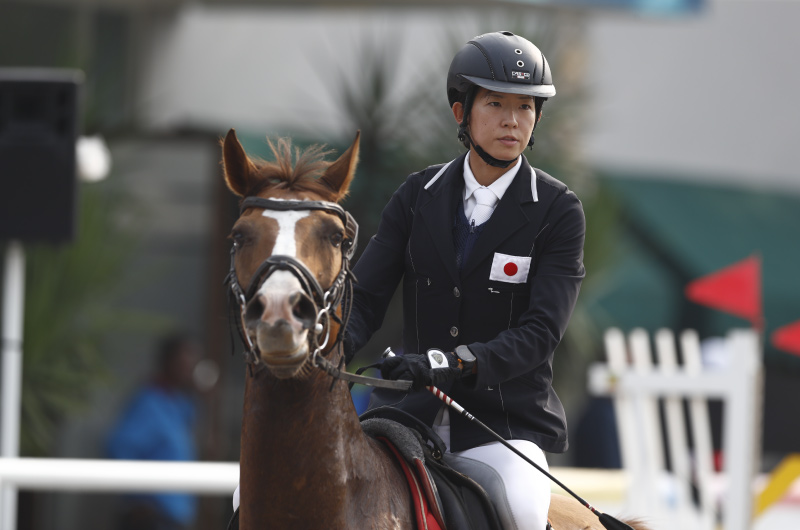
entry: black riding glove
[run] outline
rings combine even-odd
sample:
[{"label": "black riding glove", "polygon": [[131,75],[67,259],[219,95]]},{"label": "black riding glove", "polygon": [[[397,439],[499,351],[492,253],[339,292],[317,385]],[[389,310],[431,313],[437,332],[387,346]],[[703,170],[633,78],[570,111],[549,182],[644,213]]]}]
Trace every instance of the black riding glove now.
[{"label": "black riding glove", "polygon": [[[407,354],[400,356],[389,357],[384,360],[380,368],[383,379],[395,380],[412,380],[412,390],[418,390],[427,386],[441,386],[450,381],[460,379],[462,375],[456,356],[452,353],[445,353],[438,350],[429,350],[428,355],[416,354]],[[432,364],[437,367],[431,368]]]}]

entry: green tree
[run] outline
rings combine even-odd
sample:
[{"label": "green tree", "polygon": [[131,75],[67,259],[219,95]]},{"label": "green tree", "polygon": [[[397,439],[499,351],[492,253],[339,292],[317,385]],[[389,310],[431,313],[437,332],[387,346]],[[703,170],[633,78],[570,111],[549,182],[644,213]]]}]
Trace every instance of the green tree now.
[{"label": "green tree", "polygon": [[96,385],[108,380],[109,374],[104,346],[124,332],[149,329],[163,322],[159,318],[119,308],[114,301],[122,293],[119,279],[122,269],[136,251],[136,238],[119,217],[120,212],[131,212],[130,202],[110,190],[106,183],[81,184],[77,236],[73,243],[59,245],[33,244],[26,247],[26,271],[21,428],[21,454],[26,455],[48,455],[54,448],[54,437],[62,420],[85,407]]}]

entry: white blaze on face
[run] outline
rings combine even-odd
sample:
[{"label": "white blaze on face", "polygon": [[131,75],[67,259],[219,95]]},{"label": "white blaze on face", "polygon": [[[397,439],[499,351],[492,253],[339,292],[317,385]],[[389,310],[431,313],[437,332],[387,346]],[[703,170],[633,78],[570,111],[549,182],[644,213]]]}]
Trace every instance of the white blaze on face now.
[{"label": "white blaze on face", "polygon": [[276,220],[278,224],[278,230],[272,255],[286,255],[297,258],[297,253],[295,233],[296,224],[300,220],[310,215],[310,211],[306,210],[272,211],[270,210],[265,210],[262,215]]},{"label": "white blaze on face", "polygon": [[[296,210],[283,211],[265,210],[261,215],[277,220],[278,228],[272,254],[290,256],[297,259],[296,226],[300,220],[310,215],[310,210]],[[302,289],[302,286],[294,274],[287,271],[276,271],[260,286],[258,293],[265,297],[267,313],[274,308],[280,307],[281,301],[287,297]]]}]

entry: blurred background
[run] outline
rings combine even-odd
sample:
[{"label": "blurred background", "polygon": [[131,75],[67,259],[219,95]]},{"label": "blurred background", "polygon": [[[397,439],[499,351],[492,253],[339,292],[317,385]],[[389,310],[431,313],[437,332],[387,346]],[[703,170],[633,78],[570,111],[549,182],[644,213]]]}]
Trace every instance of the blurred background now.
[{"label": "blurred background", "polygon": [[[556,356],[556,388],[567,407],[572,450],[551,457],[551,465],[618,465],[618,457],[594,455],[581,435],[583,423],[597,417],[585,389],[587,364],[601,358],[606,327],[695,329],[709,341],[749,322],[689,302],[682,292],[689,281],[756,254],[762,258],[766,377],[763,430],[763,465],[767,470],[788,453],[800,452],[800,426],[792,409],[800,400],[800,358],[772,347],[769,333],[800,318],[800,237],[800,114],[797,109],[800,2],[789,0],[525,0],[513,1],[393,0],[6,0],[0,3],[0,67],[54,67],[82,69],[81,134],[101,136],[110,151],[111,168],[105,180],[78,184],[78,232],[71,244],[26,244],[27,263],[21,455],[104,459],[108,435],[136,389],[153,377],[160,340],[179,331],[197,340],[201,362],[194,370],[197,455],[202,460],[237,460],[245,369],[238,340],[230,339],[223,279],[229,266],[227,233],[236,215],[236,201],[222,184],[219,139],[233,126],[250,155],[270,157],[265,137],[290,136],[299,144],[324,143],[341,152],[361,129],[361,162],[346,206],[361,224],[361,249],[374,232],[383,205],[410,172],[454,158],[462,151],[445,97],[446,72],[453,54],[471,37],[488,31],[511,30],[536,43],[551,64],[558,95],[546,104],[529,161],[567,183],[581,197],[587,217],[586,279],[570,329]],[[110,529],[121,500],[115,496],[20,492],[20,529]],[[400,346],[400,312],[396,299],[383,327],[350,368],[371,362],[386,346]],[[223,528],[229,516],[230,499],[200,498],[197,529]],[[0,186],[14,186],[9,176],[0,174]]]}]

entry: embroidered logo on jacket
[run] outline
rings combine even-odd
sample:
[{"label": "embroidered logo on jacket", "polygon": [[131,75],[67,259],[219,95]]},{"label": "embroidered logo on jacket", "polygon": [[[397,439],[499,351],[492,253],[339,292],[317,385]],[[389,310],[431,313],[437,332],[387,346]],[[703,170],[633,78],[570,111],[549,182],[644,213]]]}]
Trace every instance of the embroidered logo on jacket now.
[{"label": "embroidered logo on jacket", "polygon": [[511,283],[522,283],[526,282],[530,268],[531,261],[531,257],[523,256],[516,256],[499,253],[495,253],[493,259],[489,280]]}]

